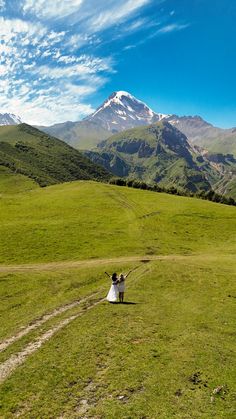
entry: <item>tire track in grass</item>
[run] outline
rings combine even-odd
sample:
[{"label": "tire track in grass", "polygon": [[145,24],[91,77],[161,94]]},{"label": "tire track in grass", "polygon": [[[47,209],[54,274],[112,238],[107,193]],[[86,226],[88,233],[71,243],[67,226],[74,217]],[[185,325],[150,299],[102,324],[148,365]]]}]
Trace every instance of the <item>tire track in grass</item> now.
[{"label": "tire track in grass", "polygon": [[150,255],[128,256],[123,256],[111,258],[100,259],[96,259],[65,261],[54,262],[38,263],[31,264],[13,265],[0,265],[0,273],[8,273],[34,271],[45,271],[66,269],[70,269],[89,266],[97,266],[107,264],[123,263],[136,262],[146,260],[150,261],[161,260],[165,260],[180,259],[189,258],[189,256],[197,256],[194,254],[171,254],[169,255]]},{"label": "tire track in grass", "polygon": [[[98,401],[104,401],[111,398],[107,395],[105,397],[100,394],[98,399],[94,401],[94,396],[95,394],[101,386],[99,383],[99,378],[100,380],[104,373],[104,365],[102,369],[98,369],[95,375],[83,389],[82,393],[80,397],[77,402],[77,404],[74,408],[74,411],[77,417],[86,419],[90,413],[91,408],[93,408],[98,405]],[[136,275],[134,280],[132,280],[132,285],[136,284],[141,277],[148,272],[150,273],[152,270],[152,266],[148,265],[148,267],[143,265],[139,265],[133,270],[135,271],[139,270],[142,266],[144,269]],[[64,411],[56,419],[64,419],[69,418]],[[142,262],[147,262],[146,260]]]},{"label": "tire track in grass", "polygon": [[[0,364],[0,383],[1,385],[15,370],[18,366],[23,364],[28,357],[36,351],[57,332],[66,326],[74,320],[82,316],[86,312],[101,303],[107,300],[105,298],[100,298],[99,300],[91,304],[87,307],[85,307],[83,311],[76,314],[72,315],[61,321],[56,325],[45,332],[34,341],[25,346],[26,347],[17,353],[10,356],[7,360]],[[55,310],[50,314],[44,316],[39,320],[34,323],[37,324],[35,328],[39,326],[37,322],[44,320],[45,323],[49,319],[48,316],[51,318],[68,310],[83,302],[89,301],[92,298],[101,292],[101,291],[89,296],[83,299],[72,303]],[[133,282],[134,284],[147,270],[145,267],[144,271],[138,274]],[[139,265],[134,269],[135,271],[144,265]],[[147,260],[143,260],[142,262],[147,262]],[[8,339],[8,341],[14,338],[14,337]],[[32,329],[27,332],[29,333]]]},{"label": "tire track in grass", "polygon": [[[6,349],[11,345],[34,330],[39,328],[40,327],[49,320],[50,320],[63,313],[74,308],[79,305],[85,302],[99,294],[99,290],[98,292],[91,294],[83,299],[74,301],[70,303],[68,303],[60,307],[55,309],[50,313],[42,315],[39,319],[36,319],[30,322],[28,326],[24,327],[18,332],[14,335],[8,338],[1,342],[0,343],[0,353],[2,352]],[[146,262],[148,260],[142,260],[142,262]]]},{"label": "tire track in grass", "polygon": [[[14,335],[8,338],[1,342],[0,343],[0,353],[7,349],[8,347],[20,339],[28,334],[32,331],[36,330],[49,320],[67,311],[72,309],[81,304],[96,296],[100,292],[96,292],[80,300],[77,300],[70,303],[68,303],[60,307],[55,309],[50,313],[42,315],[39,319],[36,319],[30,322],[28,326],[24,327],[18,332]],[[147,262],[150,260],[146,259],[145,259],[140,262]]]},{"label": "tire track in grass", "polygon": [[9,338],[4,340],[5,341],[0,342],[0,353],[2,352],[8,347],[32,331],[38,328],[51,319],[75,307],[87,301],[92,297],[96,296],[99,293],[97,292],[93,294],[92,294],[87,297],[80,300],[77,300],[71,303],[69,303],[54,310],[50,313],[44,315],[40,318],[33,321],[27,326],[19,331],[19,332]]},{"label": "tire track in grass", "polygon": [[34,342],[30,342],[24,349],[17,353],[13,355],[0,365],[0,383],[3,383],[15,370],[19,366],[24,363],[27,358],[36,351],[46,342],[54,335],[60,330],[69,324],[69,323],[85,314],[89,310],[93,308],[99,304],[105,301],[105,298],[103,298],[85,308],[82,312],[75,314],[61,321],[55,326],[50,329],[37,338]]}]

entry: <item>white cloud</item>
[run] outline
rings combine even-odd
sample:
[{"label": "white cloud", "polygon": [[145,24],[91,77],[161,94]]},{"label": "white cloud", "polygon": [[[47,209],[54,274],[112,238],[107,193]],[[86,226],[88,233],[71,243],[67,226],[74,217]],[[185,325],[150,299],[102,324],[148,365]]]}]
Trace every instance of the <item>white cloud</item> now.
[{"label": "white cloud", "polygon": [[67,42],[70,37],[66,31],[55,32],[38,22],[34,23],[19,19],[7,19],[0,16],[0,33],[1,37],[0,50],[0,111],[18,114],[24,121],[33,124],[51,124],[69,119],[77,120],[93,111],[92,105],[83,103],[88,96],[93,93],[107,81],[106,74],[112,70],[112,60],[108,58],[93,57],[85,54],[81,55],[69,55]]},{"label": "white cloud", "polygon": [[95,32],[103,30],[108,28],[115,24],[119,24],[125,20],[135,12],[142,7],[148,4],[150,0],[127,0],[125,1],[115,2],[109,7],[105,8],[98,13],[94,14],[89,21],[89,25],[92,31]]},{"label": "white cloud", "polygon": [[23,6],[23,11],[33,14],[40,18],[44,18],[48,19],[55,18],[62,18],[72,14],[77,11],[78,11],[80,7],[84,0],[55,0],[51,1],[47,0],[25,0]]},{"label": "white cloud", "polygon": [[77,50],[82,47],[86,45],[87,46],[89,46],[94,45],[92,46],[98,45],[101,41],[95,34],[90,35],[86,33],[75,33],[69,37],[66,43],[66,47],[67,45],[70,49]]},{"label": "white cloud", "polygon": [[[53,2],[48,0],[23,0],[22,9],[25,14],[29,13],[39,18],[46,20],[54,20],[70,17],[70,24],[81,23],[85,37],[108,28],[115,24],[119,24],[123,22],[140,9],[152,1],[153,0],[108,0],[104,1],[98,0],[54,0]],[[80,42],[83,38],[83,34],[79,34]],[[159,3],[164,0],[155,0]]]},{"label": "white cloud", "polygon": [[[59,66],[55,67],[51,67],[47,65],[41,66],[37,66],[35,72],[49,79],[73,78],[74,77],[84,79],[90,79],[91,75],[103,72],[112,72],[111,59],[103,59],[86,56],[81,56],[74,59],[78,62],[76,64],[68,65],[61,67]],[[62,57],[59,57],[59,63]],[[67,57],[68,61],[69,59],[71,57]]]},{"label": "white cloud", "polygon": [[[20,86],[17,96],[10,97],[0,102],[1,112],[9,112],[10,109],[12,113],[20,116],[23,121],[35,125],[50,125],[56,122],[61,122],[67,120],[76,121],[94,111],[90,104],[83,103],[84,97],[93,92],[92,88],[89,86],[78,87],[68,84],[67,84],[57,89],[53,88],[49,89],[39,89],[37,97],[30,99],[31,86]],[[0,92],[2,86],[0,82]]]},{"label": "white cloud", "polygon": [[21,35],[27,34],[27,37],[37,36],[37,38],[39,38],[45,35],[46,31],[45,27],[43,27],[43,25],[39,23],[34,23],[28,22],[24,20],[18,19],[7,19],[3,17],[0,17],[0,27],[1,37],[3,41],[9,41],[14,38],[19,34],[23,34]]},{"label": "white cloud", "polygon": [[[115,39],[126,37],[132,32],[147,29],[160,24],[154,18],[150,19],[139,14],[142,8],[154,0],[47,0],[19,0],[17,11],[24,17],[16,19],[0,17],[0,111],[16,113],[26,122],[33,124],[45,125],[66,120],[77,120],[93,111],[92,106],[86,103],[90,95],[94,93],[107,82],[115,66],[112,57],[98,56],[97,51],[101,51],[102,43],[107,44],[113,41],[107,36],[106,30],[112,28]],[[159,29],[160,34],[182,29],[184,25],[171,24]],[[0,10],[6,2],[0,0]],[[155,0],[154,4],[159,4],[165,0]],[[143,36],[139,43],[148,38]],[[132,43],[126,49],[135,47]]]},{"label": "white cloud", "polygon": [[182,24],[174,23],[165,26],[159,29],[156,33],[163,34],[170,33],[170,32],[182,30],[190,26],[190,24]]},{"label": "white cloud", "polygon": [[5,5],[5,0],[0,0],[0,11],[3,11],[5,9],[6,3]]}]

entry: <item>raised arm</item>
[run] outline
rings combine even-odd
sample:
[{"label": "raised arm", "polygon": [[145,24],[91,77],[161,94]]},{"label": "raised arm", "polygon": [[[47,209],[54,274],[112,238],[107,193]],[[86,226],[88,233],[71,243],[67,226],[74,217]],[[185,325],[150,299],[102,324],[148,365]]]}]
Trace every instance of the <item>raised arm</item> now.
[{"label": "raised arm", "polygon": [[128,272],[125,276],[126,279],[128,276],[129,276],[132,271],[132,270]]},{"label": "raised arm", "polygon": [[136,268],[137,270],[137,267],[136,267],[134,268],[128,272],[125,276],[126,279]]}]

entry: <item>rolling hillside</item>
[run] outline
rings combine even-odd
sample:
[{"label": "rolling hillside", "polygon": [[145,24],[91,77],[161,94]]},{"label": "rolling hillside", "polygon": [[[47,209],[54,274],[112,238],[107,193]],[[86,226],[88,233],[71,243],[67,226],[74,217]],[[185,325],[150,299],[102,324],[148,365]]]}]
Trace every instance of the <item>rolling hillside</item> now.
[{"label": "rolling hillside", "polygon": [[[179,197],[151,192],[144,193],[124,187],[118,187],[92,182],[82,182],[49,186],[45,189],[38,188],[28,193],[16,194],[14,199],[15,205],[10,205],[11,199],[7,194],[3,196],[0,216],[4,222],[1,227],[1,252],[0,263],[14,263],[71,260],[106,257],[107,255],[114,256],[154,254],[185,253],[210,250],[212,245],[214,251],[224,243],[225,249],[234,247],[235,237],[230,225],[234,223],[233,216],[236,212],[235,208],[230,209],[219,204],[214,205],[201,200]],[[231,215],[225,222],[225,232],[215,237],[217,230],[217,213],[221,217]],[[25,237],[23,243],[18,247],[21,237]],[[38,212],[38,207],[44,210]],[[216,229],[213,234],[214,225]]]},{"label": "rolling hillside", "polygon": [[[1,222],[0,265],[1,317],[0,338],[0,416],[6,418],[58,417],[69,418],[88,417],[123,418],[140,416],[148,418],[195,417],[234,417],[235,372],[235,277],[236,225],[235,208],[191,198],[180,197],[87,181],[81,181],[30,190],[21,177],[21,193],[2,193],[0,211]],[[127,281],[126,304],[110,304],[103,300],[111,284],[103,272],[128,272],[131,268],[135,269]],[[0,177],[0,191],[6,177]]]},{"label": "rolling hillside", "polygon": [[0,196],[2,196],[2,194],[12,194],[25,192],[39,187],[39,185],[32,179],[28,177],[21,174],[12,172],[9,168],[0,165]]},{"label": "rolling hillside", "polygon": [[108,179],[110,176],[108,172],[101,167],[94,164],[79,152],[63,142],[28,125],[24,124],[13,126],[4,126],[0,127],[0,166],[6,167],[12,171],[26,176],[34,180],[41,186],[79,179]]}]

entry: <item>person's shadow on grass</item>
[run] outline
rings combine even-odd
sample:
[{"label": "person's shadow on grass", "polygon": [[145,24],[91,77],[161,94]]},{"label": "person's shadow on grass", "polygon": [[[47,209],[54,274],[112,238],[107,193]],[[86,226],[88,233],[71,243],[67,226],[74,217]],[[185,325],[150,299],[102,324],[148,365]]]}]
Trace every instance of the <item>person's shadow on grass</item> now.
[{"label": "person's shadow on grass", "polygon": [[135,305],[138,303],[129,301],[125,301],[123,302],[122,303],[122,304],[131,305]]},{"label": "person's shadow on grass", "polygon": [[135,305],[139,303],[128,301],[123,301],[125,302],[120,303],[122,302],[110,302],[110,304],[117,305],[123,304],[130,305]]}]

